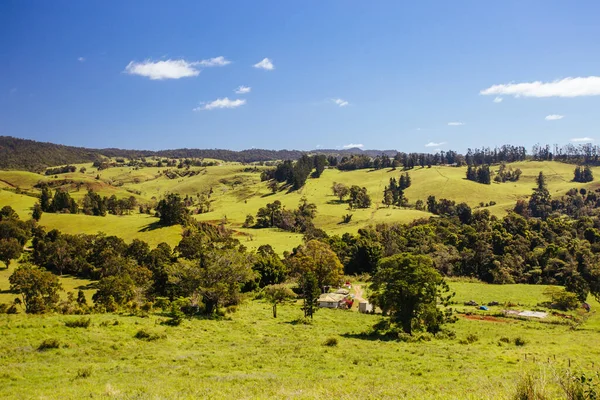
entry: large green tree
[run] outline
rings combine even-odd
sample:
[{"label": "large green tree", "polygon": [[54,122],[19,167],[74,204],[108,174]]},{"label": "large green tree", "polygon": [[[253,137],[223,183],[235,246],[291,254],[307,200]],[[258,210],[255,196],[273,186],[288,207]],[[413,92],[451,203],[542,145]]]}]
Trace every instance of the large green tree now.
[{"label": "large green tree", "polygon": [[178,194],[170,193],[164,199],[160,200],[156,208],[158,214],[162,225],[186,224],[188,217],[188,211]]},{"label": "large green tree", "polygon": [[439,330],[440,326],[444,321],[444,312],[438,308],[437,303],[440,299],[445,303],[450,297],[442,295],[447,290],[447,286],[438,271],[433,267],[433,263],[430,257],[423,255],[415,255],[408,253],[401,253],[380,260],[377,270],[372,279],[370,287],[373,293],[371,297],[372,302],[390,316],[391,322],[400,326],[404,332],[411,334],[414,329],[424,329],[431,332]]},{"label": "large green tree", "polygon": [[10,286],[10,290],[20,294],[22,302],[25,306],[26,312],[36,314],[43,313],[51,310],[57,305],[60,298],[58,292],[62,290],[62,286],[57,276],[51,273],[28,264],[23,264],[13,272],[9,278]]},{"label": "large green tree", "polygon": [[19,258],[21,254],[22,250],[22,246],[17,239],[13,238],[9,238],[7,239],[0,239],[0,261],[4,262],[7,268],[8,268],[11,260]]},{"label": "large green tree", "polygon": [[317,240],[311,240],[304,245],[299,247],[293,255],[289,259],[289,264],[291,265],[292,273],[298,276],[302,276],[308,273],[313,273],[320,288],[326,285],[334,285],[339,283],[343,274],[343,267],[336,253],[332,251],[328,244]]}]

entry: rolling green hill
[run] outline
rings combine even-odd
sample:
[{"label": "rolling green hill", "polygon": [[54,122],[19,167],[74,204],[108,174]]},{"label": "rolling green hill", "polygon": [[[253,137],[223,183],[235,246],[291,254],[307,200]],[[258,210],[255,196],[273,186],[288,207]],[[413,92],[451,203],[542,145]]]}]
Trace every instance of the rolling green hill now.
[{"label": "rolling green hill", "polygon": [[[265,182],[260,182],[260,172],[267,167],[257,166],[252,172],[248,172],[248,165],[222,162],[215,166],[189,168],[193,176],[177,176],[184,170],[152,167],[148,168],[118,167],[99,171],[90,164],[77,164],[77,168],[86,167],[86,173],[78,172],[47,176],[25,171],[0,171],[0,181],[3,185],[0,191],[0,206],[11,205],[23,218],[27,218],[36,199],[30,194],[40,193],[35,185],[43,181],[54,187],[66,188],[74,198],[80,199],[90,188],[104,196],[114,195],[120,198],[134,196],[141,203],[152,203],[169,193],[194,196],[211,192],[211,212],[195,215],[195,219],[217,223],[226,222],[227,226],[237,231],[238,238],[252,249],[269,242],[280,253],[301,243],[301,235],[274,229],[243,228],[242,224],[248,214],[255,215],[259,208],[278,199],[287,209],[294,209],[303,197],[317,205],[316,226],[331,234],[354,232],[370,224],[398,222],[403,223],[433,215],[413,208],[386,207],[382,204],[383,192],[391,177],[398,177],[402,171],[392,169],[343,171],[327,168],[319,179],[310,178],[302,189],[291,192],[285,187],[273,194]],[[409,171],[413,184],[404,192],[412,206],[418,200],[426,201],[429,195],[466,203],[474,208],[492,202],[497,204],[487,207],[493,215],[501,216],[514,207],[517,200],[529,196],[535,184],[535,179],[541,170],[546,175],[550,194],[560,196],[573,187],[595,188],[599,185],[595,182],[585,184],[572,182],[573,165],[556,162],[525,161],[507,165],[523,171],[519,181],[486,185],[465,180],[466,167],[436,166],[429,168],[416,168]],[[92,233],[100,231],[118,235],[129,241],[135,238],[143,239],[153,245],[165,241],[174,246],[178,243],[181,227],[151,229],[157,218],[136,213],[131,215],[99,217],[82,215],[44,214],[41,221],[42,225],[69,233]],[[367,209],[349,210],[347,203],[340,203],[330,190],[334,182],[366,187],[373,200],[372,206]],[[343,225],[342,216],[348,213],[353,215],[351,222]],[[594,168],[594,172],[600,177],[600,168]],[[16,187],[30,195],[19,194]]]}]

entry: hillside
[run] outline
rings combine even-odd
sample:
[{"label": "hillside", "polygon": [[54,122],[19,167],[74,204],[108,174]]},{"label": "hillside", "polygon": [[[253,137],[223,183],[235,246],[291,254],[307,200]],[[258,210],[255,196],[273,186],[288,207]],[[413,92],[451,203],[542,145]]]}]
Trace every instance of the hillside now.
[{"label": "hillside", "polygon": [[[259,208],[278,200],[288,209],[295,209],[303,197],[317,206],[316,226],[331,234],[355,233],[362,227],[383,222],[409,222],[432,214],[412,208],[387,207],[382,204],[383,190],[391,178],[400,176],[401,170],[359,170],[343,172],[336,169],[326,169],[319,179],[310,178],[301,190],[289,192],[287,188],[282,188],[273,194],[265,182],[260,182],[260,173],[266,166],[249,170],[235,162],[206,167],[191,167],[194,176],[169,177],[164,168],[152,167],[148,168],[118,167],[99,171],[88,163],[75,166],[88,168],[84,174],[79,172],[47,176],[24,171],[0,171],[0,180],[6,190],[0,190],[0,206],[11,205],[23,218],[27,218],[36,199],[28,195],[18,194],[17,188],[30,194],[40,193],[35,186],[40,182],[67,189],[75,199],[81,199],[89,188],[104,196],[122,198],[134,196],[139,203],[152,203],[169,193],[193,196],[208,194],[212,188],[210,212],[195,215],[195,219],[217,223],[226,222],[226,226],[236,231],[239,239],[251,249],[269,243],[280,253],[301,243],[302,235],[272,228],[258,229],[242,227],[247,215],[255,216]],[[416,168],[410,171],[412,185],[405,192],[411,206],[431,195],[466,203],[475,209],[494,201],[496,205],[485,207],[494,215],[501,216],[514,207],[516,201],[530,195],[538,173],[543,170],[552,196],[562,196],[571,188],[595,188],[599,185],[594,182],[585,184],[572,182],[573,165],[556,162],[525,161],[507,165],[523,171],[519,181],[486,185],[465,180],[466,167],[436,166],[429,168]],[[42,225],[69,233],[94,233],[99,231],[120,236],[129,241],[135,238],[144,239],[154,246],[162,240],[176,246],[181,231],[181,227],[155,228],[156,217],[135,212],[130,215],[97,217],[83,215],[53,214],[45,213],[41,221]],[[370,208],[349,211],[347,203],[340,203],[330,190],[334,182],[366,187],[373,200]],[[353,214],[350,223],[342,223],[342,216],[349,213]],[[595,175],[600,176],[600,168],[594,168]]]},{"label": "hillside", "polygon": [[[4,136],[0,136],[0,170],[22,170],[39,172],[50,166],[90,162],[103,157],[119,157],[130,158],[153,157],[178,158],[209,158],[232,162],[241,162],[248,163],[260,161],[287,160],[293,160],[298,158],[306,152],[295,150],[278,150],[250,149],[239,151],[220,149],[187,149],[189,148],[156,151],[119,149],[115,148],[96,149],[68,146]],[[373,157],[382,154],[392,156],[396,154],[396,150],[362,150],[358,148],[350,149],[322,149],[310,152],[315,154],[340,155],[363,154]]]}]

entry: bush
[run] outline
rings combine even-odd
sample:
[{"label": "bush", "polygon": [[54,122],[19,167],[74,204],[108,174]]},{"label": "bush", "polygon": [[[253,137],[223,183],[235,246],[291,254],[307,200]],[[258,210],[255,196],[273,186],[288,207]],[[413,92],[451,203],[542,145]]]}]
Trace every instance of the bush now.
[{"label": "bush", "polygon": [[551,303],[549,307],[565,311],[572,310],[576,309],[579,305],[579,300],[576,294],[565,290],[560,288],[553,287],[549,287],[544,291],[544,295],[550,297]]},{"label": "bush", "polygon": [[478,336],[474,334],[468,334],[465,339],[459,341],[460,344],[471,344],[479,340]]},{"label": "bush", "polygon": [[535,378],[529,373],[524,374],[518,382],[514,395],[511,397],[515,400],[542,400],[549,399],[549,397],[546,393],[544,380],[541,377]]},{"label": "bush", "polygon": [[45,339],[38,347],[38,351],[43,351],[51,349],[56,349],[60,347],[60,343],[58,340],[54,339]]},{"label": "bush", "polygon": [[150,332],[144,329],[140,329],[134,336],[134,338],[142,340],[151,341],[157,340],[161,338],[165,337],[165,335],[160,335],[156,333]]},{"label": "bush", "polygon": [[91,319],[89,318],[81,318],[73,320],[65,321],[65,325],[66,327],[75,328],[87,328],[89,327],[91,323]]},{"label": "bush", "polygon": [[323,344],[325,346],[333,347],[338,345],[338,339],[334,337],[329,337],[331,338],[326,339]]},{"label": "bush", "polygon": [[76,379],[82,379],[90,377],[92,374],[92,367],[90,366],[89,366],[82,368],[78,369],[76,377]]},{"label": "bush", "polygon": [[524,346],[526,343],[526,341],[520,337],[518,337],[514,339],[514,344],[517,346]]}]

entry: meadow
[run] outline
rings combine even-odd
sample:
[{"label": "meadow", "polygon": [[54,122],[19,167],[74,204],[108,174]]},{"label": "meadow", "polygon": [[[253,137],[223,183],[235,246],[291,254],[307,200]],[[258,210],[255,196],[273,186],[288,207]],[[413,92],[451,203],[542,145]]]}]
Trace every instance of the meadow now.
[{"label": "meadow", "polygon": [[[248,172],[248,166],[235,163],[222,163],[215,166],[190,168],[196,174],[172,179],[163,173],[167,168],[151,167],[147,168],[119,167],[98,171],[90,164],[79,164],[77,168],[85,167],[87,171],[48,176],[22,171],[0,171],[0,181],[6,186],[0,192],[0,206],[11,205],[24,219],[29,216],[36,198],[25,194],[17,194],[18,189],[33,194],[40,191],[33,187],[40,181],[63,186],[78,200],[90,188],[104,196],[114,195],[120,198],[134,196],[141,203],[153,203],[168,193],[179,193],[182,197],[207,194],[212,190],[210,212],[195,215],[195,219],[217,223],[225,223],[249,249],[269,243],[280,254],[301,243],[302,235],[274,229],[254,229],[242,227],[247,215],[255,216],[258,209],[278,199],[287,209],[295,209],[303,197],[317,205],[317,215],[314,221],[315,225],[330,234],[356,233],[360,228],[379,223],[406,223],[432,214],[412,208],[385,207],[382,203],[383,191],[390,178],[400,176],[401,170],[360,170],[343,172],[336,169],[326,169],[319,179],[309,179],[302,189],[294,192],[283,186],[274,194],[260,178],[260,173],[265,167],[256,165],[254,171]],[[429,195],[466,203],[475,209],[491,202],[496,204],[486,207],[493,215],[502,216],[512,209],[518,199],[523,199],[530,195],[538,173],[544,171],[551,196],[562,196],[571,188],[597,188],[598,184],[594,182],[584,184],[572,182],[573,165],[556,162],[524,161],[507,165],[513,168],[520,168],[523,172],[519,181],[486,185],[465,180],[466,167],[436,166],[429,168],[416,168],[409,171],[413,184],[404,192],[412,206],[418,200],[426,201]],[[156,217],[134,213],[130,215],[100,217],[60,214],[44,214],[40,224],[50,229],[55,228],[67,233],[97,233],[115,234],[129,241],[138,238],[146,241],[153,246],[163,241],[174,247],[179,241],[181,230],[175,227],[156,228]],[[366,187],[372,198],[372,206],[367,209],[349,210],[347,203],[340,203],[330,190],[334,182]],[[342,223],[342,217],[349,213],[353,214],[350,223]],[[600,175],[600,168],[595,168],[594,172]]]},{"label": "meadow", "polygon": [[[577,327],[557,322],[503,318],[487,320],[475,313],[471,315],[458,314],[458,322],[447,326],[457,337],[430,338],[412,343],[362,337],[363,333],[380,320],[380,316],[340,310],[321,309],[315,315],[312,324],[299,324],[302,314],[298,303],[280,306],[277,320],[272,317],[271,306],[262,300],[249,300],[220,320],[188,319],[180,327],[169,327],[159,324],[165,318],[156,312],[144,318],[123,314],[92,315],[89,328],[68,328],[64,323],[81,317],[56,315],[0,315],[0,357],[3,367],[0,373],[0,397],[8,399],[37,398],[59,399],[70,398],[228,398],[245,399],[268,398],[320,399],[327,398],[496,399],[511,398],[520,379],[526,372],[545,379],[545,392],[552,398],[562,398],[557,380],[570,364],[573,371],[589,371],[595,369],[600,358],[600,317],[597,311],[600,305],[594,301],[587,321]],[[461,304],[464,299],[510,301],[525,309],[533,309],[542,299],[543,286],[508,285],[500,286],[460,281],[451,283],[451,288],[457,292],[455,307],[461,311],[474,310]],[[58,349],[37,350],[41,343],[49,339],[57,340]],[[140,330],[151,335],[146,339],[135,338]],[[524,345],[514,345],[516,337],[523,341]]]}]

